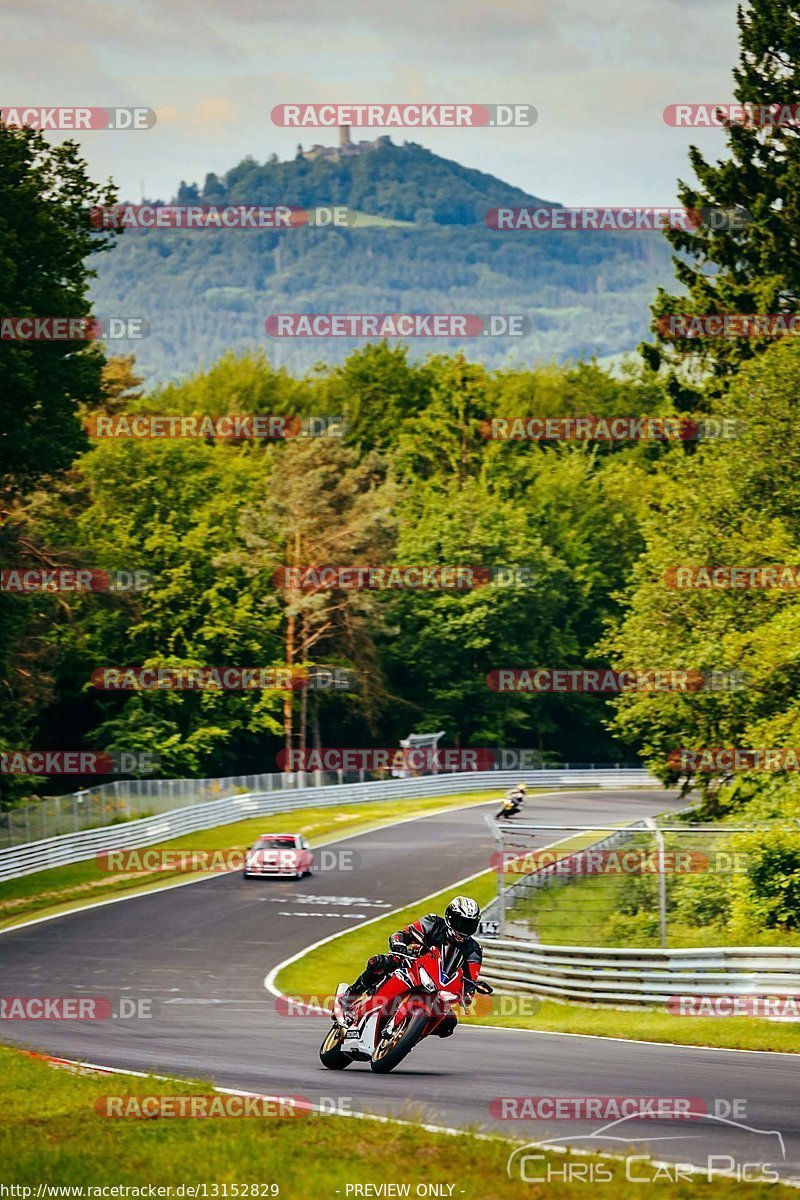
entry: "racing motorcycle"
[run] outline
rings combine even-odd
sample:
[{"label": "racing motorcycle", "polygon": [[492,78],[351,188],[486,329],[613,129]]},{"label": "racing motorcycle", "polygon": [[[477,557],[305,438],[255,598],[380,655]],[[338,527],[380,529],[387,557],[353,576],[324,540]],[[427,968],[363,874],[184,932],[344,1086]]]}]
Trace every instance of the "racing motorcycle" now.
[{"label": "racing motorcycle", "polygon": [[517,794],[512,794],[504,798],[502,802],[502,807],[495,816],[495,820],[502,818],[510,818],[520,811],[524,797]]},{"label": "racing motorcycle", "polygon": [[[346,1015],[339,999],[348,986],[345,982],[338,986],[332,1012],[332,1024],[320,1048],[320,1060],[327,1069],[342,1070],[355,1061],[369,1062],[373,1073],[387,1073],[394,1069],[424,1037],[435,1034],[443,1022],[452,1020],[452,1003],[462,1003],[462,991],[465,977],[456,947],[445,946],[428,948],[416,956],[404,956],[407,960],[385,979],[375,992],[360,999]],[[483,995],[492,994],[493,988],[481,980],[473,985],[475,991]]]}]

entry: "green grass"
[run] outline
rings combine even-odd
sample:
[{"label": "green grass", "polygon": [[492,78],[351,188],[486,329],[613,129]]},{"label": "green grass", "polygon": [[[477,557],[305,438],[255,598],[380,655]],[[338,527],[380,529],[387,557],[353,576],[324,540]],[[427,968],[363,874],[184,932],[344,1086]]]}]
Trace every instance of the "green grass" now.
[{"label": "green grass", "polygon": [[[499,1027],[570,1033],[715,1047],[800,1053],[800,1025],[779,1023],[751,1017],[711,1018],[678,1016],[657,1008],[625,1009],[595,1007],[520,996],[511,1015],[486,1015],[479,1001],[473,1014],[459,1016],[467,1022]],[[330,996],[339,982],[356,978],[369,955],[386,950],[388,935],[425,912],[440,911],[459,889],[451,886],[423,904],[418,902],[398,912],[352,930],[325,943],[284,968],[276,978],[276,986],[286,994],[298,996]],[[496,875],[488,871],[463,888],[483,905],[495,895]]]},{"label": "green grass", "polygon": [[[212,1086],[203,1082],[73,1074],[0,1046],[0,1071],[4,1084],[3,1120],[0,1126],[0,1182],[35,1190],[39,1182],[59,1186],[152,1186],[169,1188],[206,1183],[208,1197],[225,1195],[220,1186],[227,1183],[229,1197],[241,1184],[278,1185],[281,1200],[345,1197],[348,1184],[410,1183],[412,1196],[418,1183],[451,1182],[456,1200],[512,1200],[575,1197],[575,1185],[558,1180],[546,1185],[521,1183],[506,1176],[506,1161],[516,1143],[497,1137],[454,1136],[425,1130],[417,1123],[407,1125],[315,1115],[278,1118],[189,1118],[111,1119],[95,1113],[95,1103],[106,1096],[210,1095]],[[767,1197],[769,1185],[701,1180],[671,1183],[663,1194],[683,1199],[702,1193],[753,1200]],[[602,1168],[614,1176],[601,1191],[610,1200],[639,1193],[640,1186],[626,1183],[624,1163],[605,1158]],[[563,1157],[551,1152],[546,1161],[562,1172],[568,1161],[584,1172],[591,1160],[582,1156]],[[636,1174],[641,1175],[644,1165],[637,1161]]]},{"label": "green grass", "polygon": [[[313,807],[249,819],[196,832],[177,839],[157,843],[149,848],[176,850],[240,850],[251,844],[260,833],[270,829],[285,829],[303,834],[314,845],[333,835],[360,832],[411,816],[421,816],[473,803],[478,804],[496,797],[496,791],[481,793],[468,793],[446,797],[432,797],[344,806],[341,810],[328,807]],[[152,871],[115,876],[102,870],[93,859],[43,871],[0,883],[0,929],[14,925],[27,918],[65,911],[76,906],[137,891],[151,890],[204,872]]]}]

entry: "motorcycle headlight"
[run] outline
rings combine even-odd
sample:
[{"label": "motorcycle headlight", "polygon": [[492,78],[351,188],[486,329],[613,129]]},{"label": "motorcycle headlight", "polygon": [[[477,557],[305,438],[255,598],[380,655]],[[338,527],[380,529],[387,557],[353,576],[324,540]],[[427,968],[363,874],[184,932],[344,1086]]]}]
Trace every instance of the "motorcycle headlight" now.
[{"label": "motorcycle headlight", "polygon": [[437,986],[433,981],[425,968],[420,966],[418,969],[418,975],[421,983],[426,991],[433,992],[438,991]]}]

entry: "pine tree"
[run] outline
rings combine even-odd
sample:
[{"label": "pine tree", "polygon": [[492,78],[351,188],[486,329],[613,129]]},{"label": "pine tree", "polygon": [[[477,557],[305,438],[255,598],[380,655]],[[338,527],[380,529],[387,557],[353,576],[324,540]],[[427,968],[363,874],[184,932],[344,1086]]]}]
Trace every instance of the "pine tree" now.
[{"label": "pine tree", "polygon": [[[670,229],[665,234],[677,253],[673,258],[676,277],[689,295],[673,295],[660,288],[652,308],[657,344],[640,348],[650,364],[698,367],[711,375],[711,391],[721,391],[742,362],[759,354],[774,340],[770,336],[683,338],[668,337],[658,319],[671,314],[762,313],[796,313],[800,299],[800,120],[789,124],[735,123],[731,119],[726,132],[730,158],[709,164],[695,146],[690,147],[690,161],[698,182],[696,186],[679,181],[679,199],[688,209],[698,209],[707,217],[696,230]],[[796,111],[800,85],[800,5],[792,0],[752,0],[747,8],[739,7],[737,15],[741,47],[739,65],[733,69],[736,99],[740,104],[778,108],[785,105]],[[679,406],[692,407],[691,389],[687,395],[673,371],[671,389]],[[713,228],[707,213],[721,210],[729,215],[722,228]]]}]

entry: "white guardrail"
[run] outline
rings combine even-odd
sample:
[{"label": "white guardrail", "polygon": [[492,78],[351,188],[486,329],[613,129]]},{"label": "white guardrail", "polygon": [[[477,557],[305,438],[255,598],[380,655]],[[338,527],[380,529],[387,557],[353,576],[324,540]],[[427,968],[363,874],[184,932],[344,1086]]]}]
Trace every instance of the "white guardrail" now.
[{"label": "white guardrail", "polygon": [[484,940],[484,976],[500,991],[515,994],[534,994],[568,1000],[624,1006],[640,1004],[666,1004],[675,996],[800,996],[800,949],[747,948],[671,949],[601,948],[536,944],[507,939]]},{"label": "white guardrail", "polygon": [[197,831],[246,819],[308,807],[339,806],[383,800],[393,800],[489,790],[504,792],[512,782],[523,781],[531,787],[549,789],[590,787],[613,788],[659,786],[659,781],[643,768],[580,770],[564,769],[507,772],[496,771],[443,774],[400,780],[390,780],[306,788],[289,791],[255,792],[194,805],[131,821],[27,843],[0,850],[0,882],[46,869],[87,860],[100,853],[113,850],[140,848]]}]

